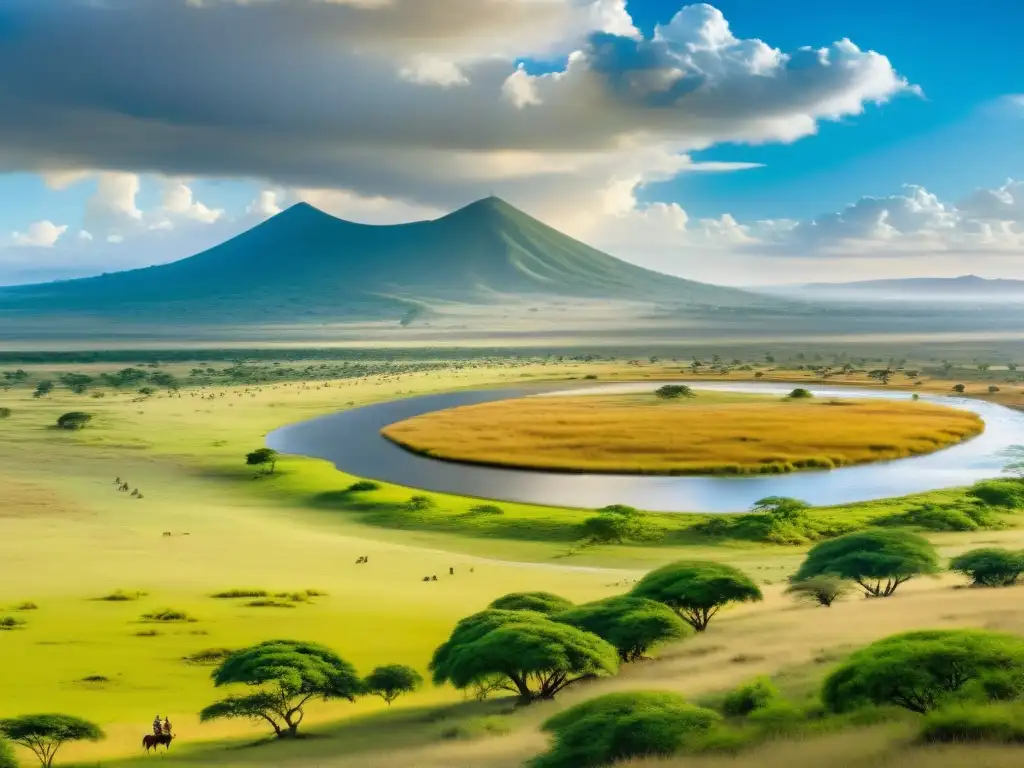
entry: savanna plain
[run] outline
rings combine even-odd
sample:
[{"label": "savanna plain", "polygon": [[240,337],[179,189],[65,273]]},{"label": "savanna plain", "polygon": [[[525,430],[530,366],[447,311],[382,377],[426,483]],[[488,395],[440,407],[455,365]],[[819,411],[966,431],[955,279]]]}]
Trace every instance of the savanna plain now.
[{"label": "savanna plain", "polygon": [[[450,356],[291,352],[282,356],[138,354],[132,362],[87,356],[0,360],[0,652],[0,719],[51,711],[82,717],[103,729],[103,739],[70,741],[56,754],[57,765],[282,766],[286,768],[536,766],[841,766],[931,768],[1019,765],[1024,734],[1022,687],[1024,618],[1016,576],[1024,570],[1024,485],[1011,474],[975,486],[827,508],[812,508],[794,499],[769,499],[743,515],[658,514],[614,506],[604,510],[558,509],[429,493],[345,475],[324,460],[259,454],[268,431],[334,411],[417,394],[532,381],[640,381],[693,383],[695,397],[669,402],[614,398],[535,398],[489,406],[511,426],[551,427],[550,408],[561,408],[565,433],[622,434],[623,418],[649,440],[666,413],[700,415],[703,430],[744,431],[757,421],[774,455],[793,447],[819,418],[848,419],[866,406],[735,398],[699,391],[700,379],[845,384],[977,397],[1024,409],[1024,393],[1011,354],[962,349],[948,361],[913,350],[895,354],[862,348],[851,355],[825,350],[687,355],[501,354]],[[353,699],[306,700],[297,738],[276,738],[265,718],[202,717],[204,707],[254,687],[213,683],[235,652],[269,640],[311,642],[332,650],[354,669]],[[457,623],[498,600],[495,631],[546,638],[543,645],[565,644],[569,672],[530,676],[524,685],[559,688],[540,697],[502,689],[500,672],[456,663]],[[846,462],[884,442],[905,455],[924,451],[911,442],[941,420],[927,451],[968,438],[980,428],[963,411],[909,401],[877,418],[896,424],[883,441],[851,438]],[[928,702],[915,708],[850,669],[883,669],[890,658],[915,653],[934,651],[979,643],[978,663],[959,685],[942,672],[907,681]],[[655,630],[635,653],[585,629],[594,603],[626,594]],[[819,548],[846,541],[903,563],[889,576],[838,574]],[[1005,550],[1000,586],[980,583],[978,567],[949,569],[950,561],[980,548]],[[361,682],[382,665],[402,665],[415,673],[391,703]],[[982,631],[909,642],[896,653],[850,656],[877,640],[913,630]],[[707,605],[647,575],[673,566],[717,596]],[[174,743],[153,756],[139,745],[156,713],[173,721]],[[817,456],[821,447],[806,440],[793,455]],[[639,747],[629,733],[649,734],[657,748]],[[603,405],[615,412],[605,424],[590,410]],[[496,652],[469,642],[474,660]],[[624,724],[616,705],[642,719]],[[23,765],[34,765],[31,751],[17,747]],[[684,440],[670,460],[687,462]],[[481,431],[462,423],[468,442]]]}]

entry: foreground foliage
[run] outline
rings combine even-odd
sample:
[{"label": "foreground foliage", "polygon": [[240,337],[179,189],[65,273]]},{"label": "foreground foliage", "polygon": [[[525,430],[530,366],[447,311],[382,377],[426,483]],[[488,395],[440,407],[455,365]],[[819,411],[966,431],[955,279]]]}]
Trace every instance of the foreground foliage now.
[{"label": "foreground foliage", "polygon": [[1024,743],[1024,705],[1016,702],[978,705],[954,705],[929,713],[922,724],[919,734],[920,740],[927,743],[961,743],[980,742],[1018,744]]},{"label": "foreground foliage", "polygon": [[488,607],[492,609],[518,611],[532,611],[548,615],[556,614],[570,609],[574,606],[571,601],[549,592],[524,592],[522,593],[510,593],[492,601]]},{"label": "foreground foliage", "polygon": [[516,693],[523,702],[552,698],[565,688],[582,679],[614,673],[618,666],[618,654],[613,646],[596,635],[555,621],[538,612],[489,609],[460,620],[448,640],[435,650],[429,666],[434,684],[450,683],[458,689],[481,687],[490,690],[506,690]]},{"label": "foreground foliage", "polygon": [[670,755],[680,750],[688,740],[706,733],[722,719],[714,711],[691,705],[675,693],[649,691],[606,694],[579,704],[547,720],[542,727],[554,737],[550,751],[530,762],[533,768],[592,768],[638,757]]},{"label": "foreground foliage", "polygon": [[104,738],[104,733],[97,725],[85,719],[63,714],[34,714],[7,719],[0,721],[0,731],[7,739],[28,749],[37,757],[44,768],[50,768],[61,746],[70,741],[98,741]]},{"label": "foreground foliage", "polygon": [[671,608],[696,631],[704,631],[711,620],[721,608],[731,603],[755,602],[763,599],[762,592],[750,578],[734,567],[709,561],[679,561],[655,570],[644,576],[631,592],[632,596],[651,599],[663,603]]},{"label": "foreground foliage", "polygon": [[204,708],[200,713],[201,722],[223,718],[242,718],[267,721],[278,738],[295,736],[302,721],[306,703],[314,699],[345,699],[353,702],[362,691],[362,684],[353,666],[325,647],[312,643],[288,640],[271,640],[232,653],[211,674],[216,687],[235,684],[249,686],[255,691],[247,695],[229,697]]},{"label": "foreground foliage", "polygon": [[957,700],[974,700],[978,701],[1018,697],[1024,690],[1024,637],[972,629],[968,630],[924,630],[895,635],[876,642],[852,654],[824,680],[821,699],[833,712],[844,712],[869,704],[899,706],[921,715]]}]

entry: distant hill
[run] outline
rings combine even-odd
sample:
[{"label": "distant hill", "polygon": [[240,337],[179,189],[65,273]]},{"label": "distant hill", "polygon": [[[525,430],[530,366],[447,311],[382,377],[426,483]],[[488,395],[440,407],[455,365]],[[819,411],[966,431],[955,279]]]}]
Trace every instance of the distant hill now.
[{"label": "distant hill", "polygon": [[892,301],[932,301],[1011,302],[1024,301],[1024,280],[1002,279],[988,279],[973,275],[967,275],[954,278],[922,278],[888,279],[841,283],[812,283],[800,285],[765,288],[762,292],[785,296],[813,299],[838,299]]},{"label": "distant hill", "polygon": [[659,302],[682,306],[735,307],[766,305],[775,301],[736,289],[718,287],[660,274],[629,264],[568,237],[493,196],[438,219],[391,226],[372,226],[340,220],[302,202],[211,250],[174,263],[92,277],[0,289],[0,314],[42,314],[69,316],[81,313],[114,320],[145,317],[163,322],[219,322],[235,324],[314,321],[409,320],[439,304],[493,305],[505,301],[561,298]]}]

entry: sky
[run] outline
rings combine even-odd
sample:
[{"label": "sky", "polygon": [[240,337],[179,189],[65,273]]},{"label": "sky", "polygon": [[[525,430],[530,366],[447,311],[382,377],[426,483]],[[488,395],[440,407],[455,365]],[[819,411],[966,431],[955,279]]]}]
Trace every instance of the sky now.
[{"label": "sky", "polygon": [[354,222],[385,224],[437,217],[491,193],[598,249],[653,269],[713,283],[749,285],[972,274],[1024,279],[1024,47],[1024,2],[987,0],[972,5],[885,0],[720,0],[715,5],[648,0],[0,0],[0,285],[115,271],[183,258],[222,241],[302,200]]}]

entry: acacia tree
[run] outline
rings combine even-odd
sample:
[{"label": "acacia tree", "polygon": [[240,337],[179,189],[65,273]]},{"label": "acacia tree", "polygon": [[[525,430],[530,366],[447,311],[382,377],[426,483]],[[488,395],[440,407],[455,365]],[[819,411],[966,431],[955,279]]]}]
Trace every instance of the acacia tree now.
[{"label": "acacia tree", "polygon": [[832,574],[822,574],[799,581],[793,580],[785,591],[798,598],[814,602],[821,606],[829,607],[836,601],[848,593],[852,587],[850,582]]},{"label": "acacia tree", "polygon": [[869,704],[899,706],[919,714],[925,714],[955,698],[994,699],[1018,697],[1024,688],[1024,637],[981,630],[963,630],[930,630],[909,632],[882,639],[854,653],[827,677],[822,687],[822,701],[834,712],[844,712]]},{"label": "acacia tree", "polygon": [[560,596],[547,592],[523,592],[521,593],[511,593],[494,600],[487,608],[494,609],[516,611],[533,611],[547,615],[557,614],[573,608],[572,602]]},{"label": "acacia tree", "polygon": [[950,569],[970,578],[973,585],[986,587],[1009,586],[1015,584],[1024,569],[1024,553],[998,548],[979,548],[954,557],[950,562]]},{"label": "acacia tree", "polygon": [[57,427],[61,429],[77,431],[83,429],[92,419],[92,415],[84,412],[69,412],[62,415],[58,418],[56,423]]},{"label": "acacia tree", "polygon": [[273,449],[264,447],[254,450],[246,455],[246,465],[261,467],[265,473],[270,474],[274,473],[279,453]]},{"label": "acacia tree", "polygon": [[422,684],[423,680],[421,675],[409,666],[395,664],[376,667],[364,680],[364,691],[379,696],[390,706],[395,699],[402,694],[415,692]]},{"label": "acacia tree", "polygon": [[594,634],[552,620],[538,612],[489,609],[463,619],[457,624],[448,640],[435,650],[429,666],[434,684],[439,685],[449,682],[458,689],[485,687],[490,690],[502,689],[516,693],[523,702],[552,698],[560,691],[579,680],[612,673],[618,668],[618,657],[614,647]]},{"label": "acacia tree", "polygon": [[237,651],[226,658],[211,674],[216,687],[235,684],[250,686],[254,693],[229,697],[204,708],[200,713],[201,722],[224,718],[243,718],[267,721],[278,738],[294,737],[304,716],[304,706],[312,699],[344,699],[352,701],[363,692],[362,683],[352,665],[325,647],[308,642],[285,640],[271,640]]},{"label": "acacia tree", "polygon": [[70,741],[97,741],[104,738],[104,734],[98,725],[84,719],[64,714],[35,714],[0,720],[0,731],[7,739],[28,749],[37,757],[44,768],[50,768],[57,753],[61,746]]},{"label": "acacia tree", "polygon": [[667,605],[649,599],[624,596],[617,596],[581,605],[556,615],[555,620],[591,632],[609,642],[616,648],[621,662],[628,663],[643,659],[650,648],[667,641],[683,637],[690,629]]},{"label": "acacia tree", "polygon": [[930,543],[920,535],[907,531],[895,529],[878,529],[855,532],[822,542],[813,547],[793,578],[796,583],[818,576],[829,574],[854,581],[864,589],[866,595],[872,597],[887,597],[893,594],[899,585],[917,576],[935,573],[939,570],[937,553]]},{"label": "acacia tree", "polygon": [[763,599],[762,592],[750,578],[736,568],[724,564],[707,561],[680,561],[662,567],[647,574],[632,589],[630,596],[655,600],[672,608],[680,618],[698,632],[705,630],[711,620],[721,608],[730,603],[755,602]]}]

